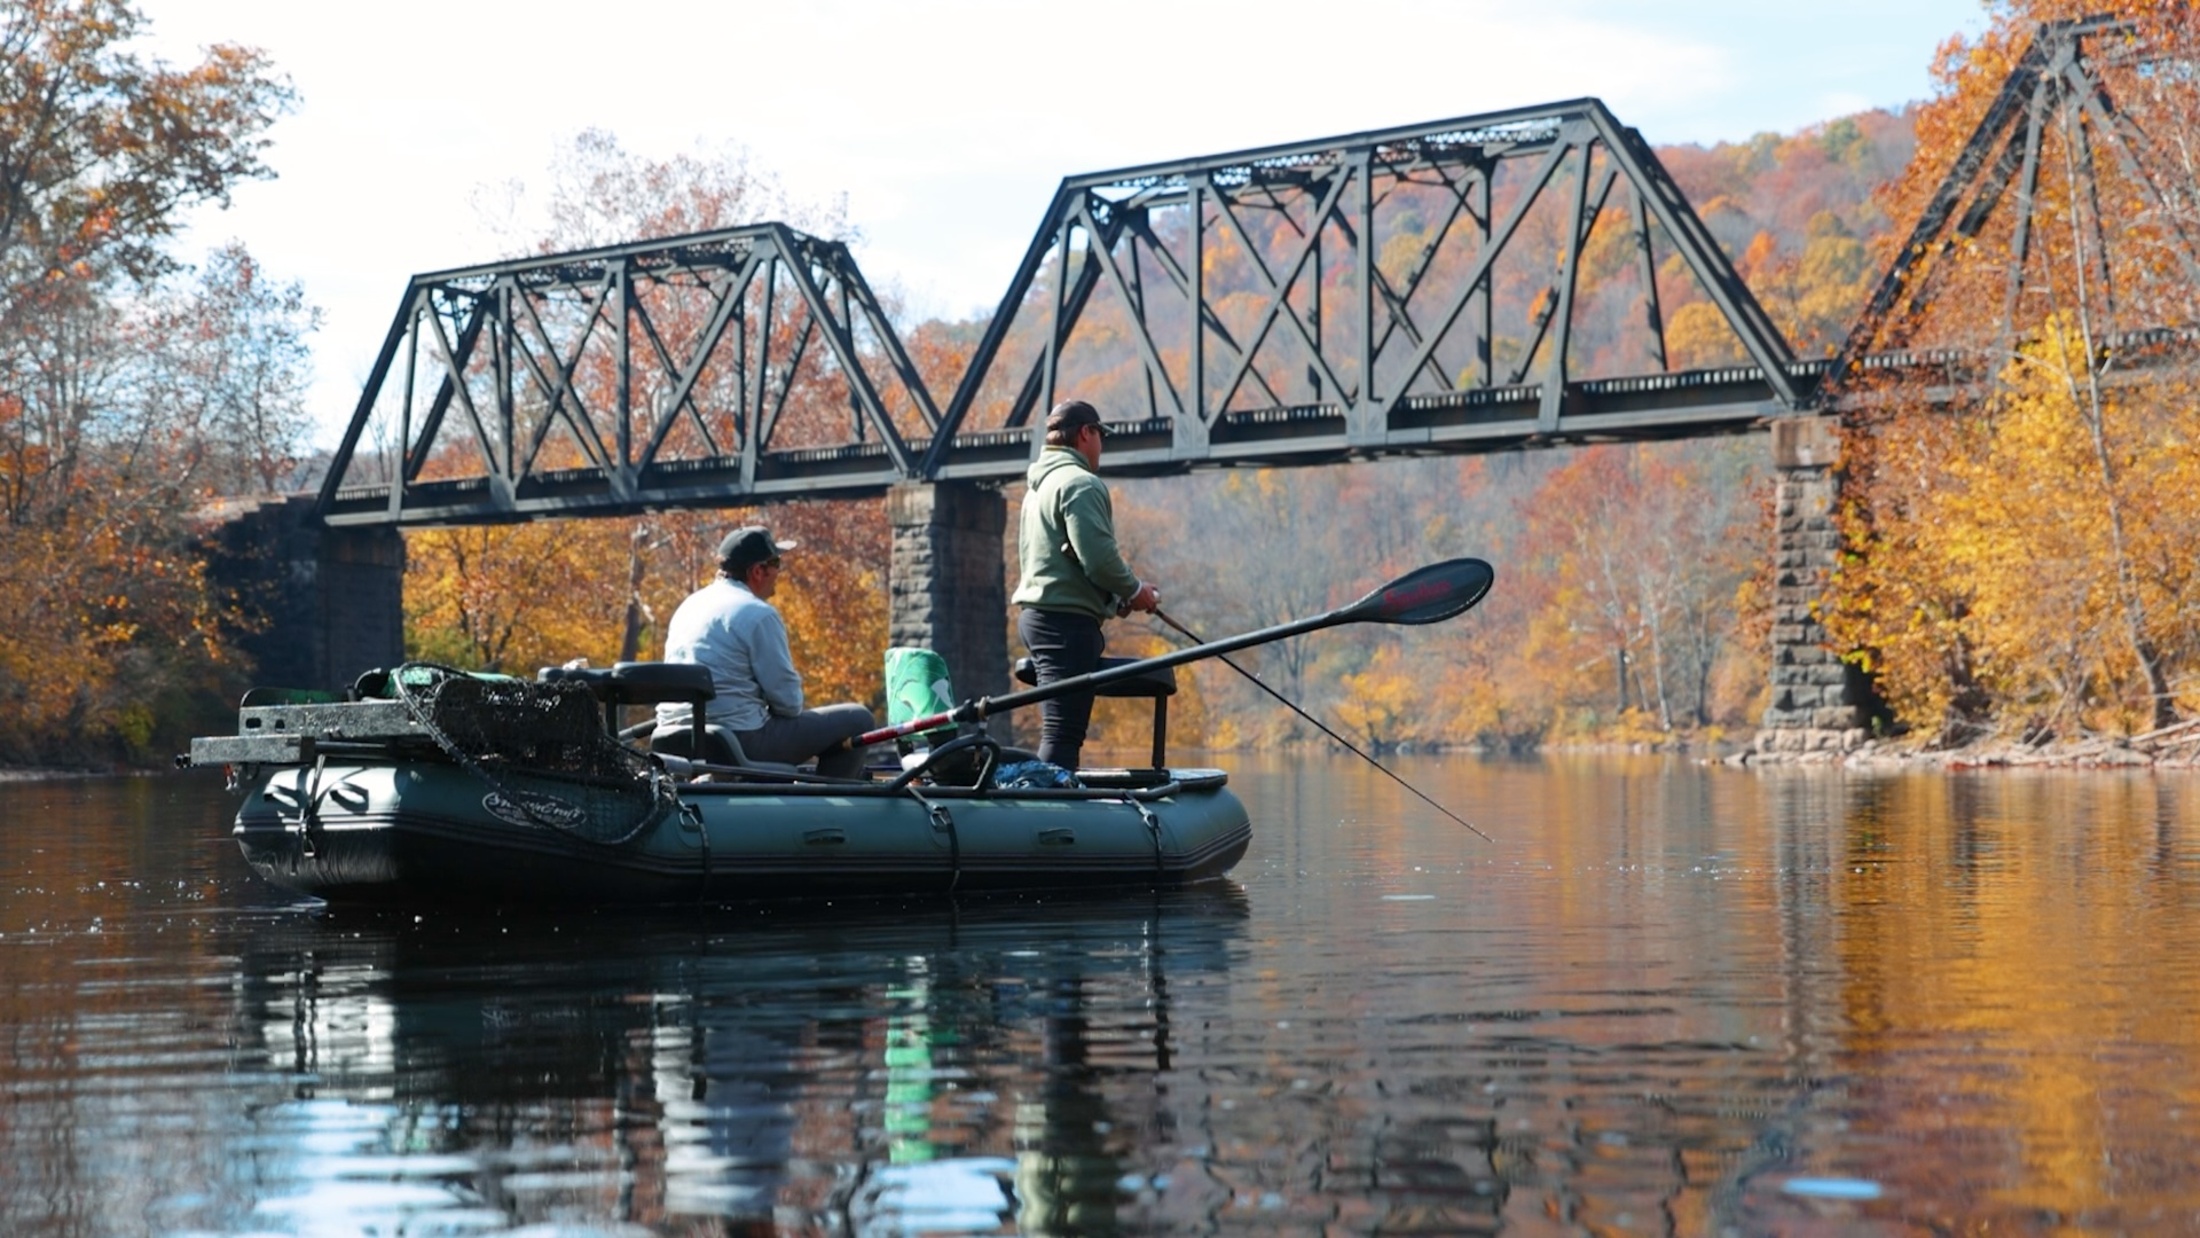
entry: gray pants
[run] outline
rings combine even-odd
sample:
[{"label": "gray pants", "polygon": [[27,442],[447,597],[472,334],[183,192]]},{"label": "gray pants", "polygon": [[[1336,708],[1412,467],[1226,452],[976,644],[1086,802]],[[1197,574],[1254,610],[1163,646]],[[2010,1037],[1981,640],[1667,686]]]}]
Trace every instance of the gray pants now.
[{"label": "gray pants", "polygon": [[817,756],[819,775],[852,778],[861,776],[865,749],[859,748],[827,752],[843,741],[876,728],[873,712],[859,704],[843,703],[805,710],[796,717],[770,716],[760,729],[734,732],[744,751],[751,759],[796,764]]}]

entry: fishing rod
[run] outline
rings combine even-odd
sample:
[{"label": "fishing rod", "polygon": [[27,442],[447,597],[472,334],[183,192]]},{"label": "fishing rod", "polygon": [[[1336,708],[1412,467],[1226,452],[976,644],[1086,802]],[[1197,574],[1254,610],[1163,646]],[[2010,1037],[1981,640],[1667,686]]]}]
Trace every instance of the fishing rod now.
[{"label": "fishing rod", "polygon": [[856,747],[880,743],[958,723],[974,723],[1010,710],[1093,689],[1126,678],[1334,626],[1362,622],[1420,626],[1450,619],[1479,603],[1494,583],[1494,569],[1484,560],[1461,558],[1424,566],[1373,591],[1353,603],[1327,613],[1057,681],[997,697],[979,697],[964,701],[953,709],[864,733],[847,742]]},{"label": "fishing rod", "polygon": [[[1265,683],[1253,673],[1225,655],[1217,655],[1220,661],[1343,747],[1438,811],[1487,841],[1495,842],[1492,837],[1437,802],[1302,708]],[[1195,643],[1202,643],[1199,636],[1156,607],[1152,612],[1157,619]]]}]

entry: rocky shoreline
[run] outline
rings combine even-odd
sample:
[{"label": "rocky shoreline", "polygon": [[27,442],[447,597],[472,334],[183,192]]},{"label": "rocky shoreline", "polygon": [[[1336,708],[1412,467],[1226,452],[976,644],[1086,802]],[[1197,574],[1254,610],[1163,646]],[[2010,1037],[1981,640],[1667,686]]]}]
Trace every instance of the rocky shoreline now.
[{"label": "rocky shoreline", "polygon": [[1873,738],[1861,730],[1811,732],[1788,730],[1761,731],[1751,747],[1723,758],[1727,765],[1837,765],[1847,768],[1935,768],[1953,770],[1991,768],[2200,769],[2200,718],[2131,736],[2099,736],[2031,743],[1991,736],[1959,747],[1931,748],[1923,738]]}]

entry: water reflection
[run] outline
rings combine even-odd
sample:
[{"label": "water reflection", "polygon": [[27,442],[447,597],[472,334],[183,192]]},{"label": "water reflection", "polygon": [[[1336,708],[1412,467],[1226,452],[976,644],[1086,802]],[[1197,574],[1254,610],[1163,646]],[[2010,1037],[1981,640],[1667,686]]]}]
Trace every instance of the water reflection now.
[{"label": "water reflection", "polygon": [[303,909],[251,878],[224,837],[230,802],[201,782],[149,779],[0,789],[0,991],[0,1233],[42,1234],[654,1232],[659,1233],[1647,1233],[2184,1232],[2200,1218],[2200,802],[2189,779],[2119,775],[1852,776],[1830,771],[1741,772],[1662,761],[1427,761],[1401,771],[1499,837],[1488,847],[1348,765],[1245,762],[1236,780],[1259,819],[1239,885],[1159,897],[491,919],[430,908],[417,919]]},{"label": "water reflection", "polygon": [[257,1206],[258,1219],[343,1217],[364,1229],[432,1218],[443,1229],[488,1214],[507,1219],[589,1215],[660,1227],[698,1217],[806,1232],[1103,1232],[1129,1168],[1120,1150],[1173,1136],[1156,1088],[1104,1089],[1111,1077],[1165,1075],[1173,1053],[1173,988],[1223,986],[1243,943],[1248,903],[1235,886],[1123,899],[734,914],[739,923],[698,928],[697,917],[571,916],[552,921],[428,916],[417,922],[335,914],[262,926],[245,946],[238,997],[267,1064],[294,1077],[293,1092],[258,1115],[299,1157],[272,1170],[293,1187]]}]

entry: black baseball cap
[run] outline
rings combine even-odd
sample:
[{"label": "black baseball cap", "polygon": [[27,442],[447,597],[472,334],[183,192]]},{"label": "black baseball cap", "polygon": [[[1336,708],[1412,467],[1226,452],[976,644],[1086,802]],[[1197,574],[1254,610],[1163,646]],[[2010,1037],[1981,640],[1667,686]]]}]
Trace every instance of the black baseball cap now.
[{"label": "black baseball cap", "polygon": [[798,543],[791,539],[775,541],[769,529],[761,526],[744,526],[729,533],[720,543],[718,550],[719,565],[727,574],[738,577],[752,566],[780,557],[783,552],[796,548]]},{"label": "black baseball cap", "polygon": [[1057,404],[1050,412],[1045,423],[1045,429],[1050,434],[1060,433],[1066,435],[1085,425],[1096,426],[1104,436],[1109,430],[1092,405],[1082,400],[1070,400]]}]

